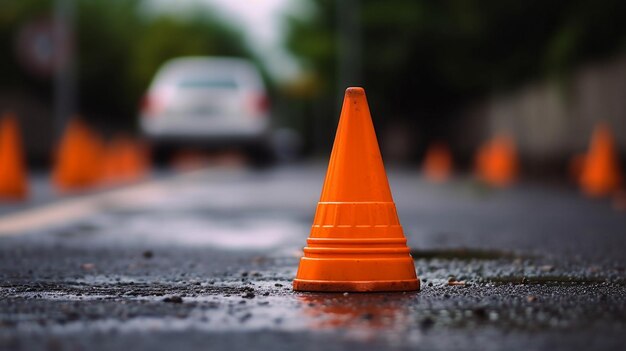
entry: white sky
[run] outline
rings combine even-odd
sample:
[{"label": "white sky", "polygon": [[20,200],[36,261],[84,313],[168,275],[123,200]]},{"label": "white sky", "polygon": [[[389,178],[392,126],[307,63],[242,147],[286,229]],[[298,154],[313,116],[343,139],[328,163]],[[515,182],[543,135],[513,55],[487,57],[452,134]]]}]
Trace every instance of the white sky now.
[{"label": "white sky", "polygon": [[191,5],[208,4],[207,9],[214,9],[232,25],[243,32],[252,48],[263,60],[270,73],[278,79],[283,80],[295,77],[299,71],[298,65],[294,59],[283,47],[282,43],[285,31],[283,16],[287,13],[294,13],[298,4],[302,5],[302,1],[286,0],[179,0],[175,1],[167,0],[151,0],[156,7],[169,11],[173,8],[182,9]]}]

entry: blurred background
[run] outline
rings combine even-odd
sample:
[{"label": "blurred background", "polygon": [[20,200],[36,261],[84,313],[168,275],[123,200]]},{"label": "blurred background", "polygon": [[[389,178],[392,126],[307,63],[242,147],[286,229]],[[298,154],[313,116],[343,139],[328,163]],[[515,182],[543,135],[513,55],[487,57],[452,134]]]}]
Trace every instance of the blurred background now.
[{"label": "blurred background", "polygon": [[[29,166],[44,168],[52,164],[55,149],[72,117],[77,115],[106,141],[120,134],[146,139],[156,148],[161,142],[143,121],[155,106],[152,90],[161,91],[155,75],[166,62],[179,57],[242,57],[256,69],[250,81],[260,78],[262,84],[250,83],[258,99],[255,112],[268,122],[255,133],[267,143],[269,153],[282,159],[329,157],[345,87],[365,86],[385,162],[418,166],[433,141],[449,146],[457,170],[471,169],[478,146],[500,132],[514,139],[524,174],[531,177],[567,177],[572,155],[586,150],[594,126],[603,121],[610,127],[618,154],[626,155],[626,28],[623,24],[625,1],[506,1],[320,0],[253,0],[249,1],[207,0],[168,1],[164,0],[3,0],[0,12],[0,111],[17,115]],[[222,77],[190,82],[191,73],[175,83],[179,90],[184,86],[240,90],[248,84]],[[231,131],[215,138],[213,145],[230,144]],[[184,131],[169,139],[186,140]],[[192,138],[203,144],[202,132]]]}]

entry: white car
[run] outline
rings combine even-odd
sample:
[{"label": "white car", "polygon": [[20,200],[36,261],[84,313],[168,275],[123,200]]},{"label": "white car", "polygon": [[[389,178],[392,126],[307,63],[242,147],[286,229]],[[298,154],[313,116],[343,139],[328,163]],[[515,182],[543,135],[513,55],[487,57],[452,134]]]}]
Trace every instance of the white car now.
[{"label": "white car", "polygon": [[270,117],[267,93],[258,70],[249,60],[237,58],[197,57],[183,57],[168,61],[159,70],[153,80],[142,102],[140,114],[140,124],[143,132],[158,150],[187,145],[194,146],[241,146],[256,157],[269,149]]}]

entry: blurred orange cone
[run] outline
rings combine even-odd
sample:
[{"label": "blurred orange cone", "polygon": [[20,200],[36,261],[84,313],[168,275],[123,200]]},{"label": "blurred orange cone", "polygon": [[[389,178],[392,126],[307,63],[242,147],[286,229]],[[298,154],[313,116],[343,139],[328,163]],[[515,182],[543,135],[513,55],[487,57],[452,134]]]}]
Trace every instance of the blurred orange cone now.
[{"label": "blurred orange cone", "polygon": [[446,144],[437,142],[432,144],[428,149],[423,164],[423,171],[426,178],[434,182],[444,182],[449,178],[452,172],[453,165],[452,156],[450,151]]},{"label": "blurred orange cone", "polygon": [[139,142],[125,136],[118,136],[106,147],[103,164],[103,179],[108,183],[128,182],[135,181],[144,177],[148,170],[149,165],[147,151],[145,147]]},{"label": "blurred orange cone", "polygon": [[21,139],[17,119],[14,114],[6,113],[0,122],[0,198],[14,200],[22,200],[26,198],[28,193],[28,187],[22,149]]},{"label": "blurred orange cone", "polygon": [[580,179],[580,185],[583,192],[590,196],[601,196],[610,194],[618,190],[622,182],[619,161],[613,137],[608,125],[601,123],[595,129],[590,144],[589,149],[584,161],[584,165]]},{"label": "blurred orange cone", "polygon": [[84,123],[77,119],[74,119],[68,124],[56,156],[57,158],[53,174],[53,182],[60,190],[74,190],[86,188],[96,185],[102,178],[102,155],[103,147],[102,142],[99,137],[88,128]]},{"label": "blurred orange cone", "polygon": [[419,284],[412,259],[396,212],[376,138],[364,90],[360,88],[347,88],[338,128],[320,200],[318,204],[313,226],[293,285],[295,291],[406,291],[419,290]]},{"label": "blurred orange cone", "polygon": [[502,187],[508,186],[516,179],[518,171],[518,162],[516,149],[513,139],[509,136],[501,133],[481,147],[477,153],[475,163],[477,177],[488,184],[493,186]]}]

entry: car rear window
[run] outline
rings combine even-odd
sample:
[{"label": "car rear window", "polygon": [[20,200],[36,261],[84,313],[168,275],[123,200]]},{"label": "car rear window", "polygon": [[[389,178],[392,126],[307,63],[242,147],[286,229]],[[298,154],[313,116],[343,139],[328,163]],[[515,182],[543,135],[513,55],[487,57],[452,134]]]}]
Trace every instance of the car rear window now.
[{"label": "car rear window", "polygon": [[178,83],[178,87],[184,89],[236,89],[237,85],[235,81],[230,79],[209,79],[194,78],[190,79],[183,80]]}]

